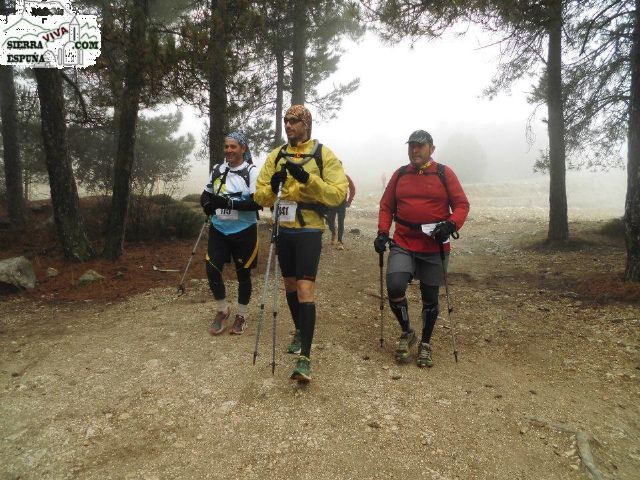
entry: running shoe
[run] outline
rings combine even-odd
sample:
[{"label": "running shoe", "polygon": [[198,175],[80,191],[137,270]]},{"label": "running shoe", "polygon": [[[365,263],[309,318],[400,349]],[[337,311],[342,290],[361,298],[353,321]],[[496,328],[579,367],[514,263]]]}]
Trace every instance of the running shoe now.
[{"label": "running shoe", "polygon": [[246,320],[244,316],[238,314],[238,315],[235,316],[234,322],[231,328],[230,329],[230,334],[240,335],[243,334],[246,328]]},{"label": "running shoe", "polygon": [[404,361],[408,359],[410,355],[410,351],[412,346],[416,343],[417,339],[413,330],[409,330],[408,332],[403,332],[399,338],[395,352],[396,359],[399,361]]},{"label": "running shoe", "polygon": [[420,343],[418,350],[418,355],[416,360],[417,366],[421,368],[428,367],[432,367],[433,365],[432,355],[432,351],[431,347],[429,343]]},{"label": "running shoe", "polygon": [[311,379],[310,359],[305,356],[300,356],[296,363],[295,367],[290,378],[293,380],[297,380],[299,383],[308,383]]},{"label": "running shoe", "polygon": [[227,309],[226,313],[218,311],[209,329],[209,333],[214,336],[219,335],[225,331],[226,327],[226,322],[230,315],[230,309]]}]

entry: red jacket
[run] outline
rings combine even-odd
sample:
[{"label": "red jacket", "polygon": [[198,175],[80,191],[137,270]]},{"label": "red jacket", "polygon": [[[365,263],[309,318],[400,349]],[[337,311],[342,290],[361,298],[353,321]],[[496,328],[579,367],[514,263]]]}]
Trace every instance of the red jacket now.
[{"label": "red jacket", "polygon": [[[449,220],[454,221],[458,230],[462,227],[469,211],[469,203],[460,183],[453,171],[448,167],[444,165],[444,172],[447,185],[447,190],[438,175],[436,162],[430,161],[429,165],[422,171],[416,170],[411,164],[406,167],[406,172],[398,178],[399,170],[395,171],[386,187],[380,202],[378,225],[378,231],[388,234],[394,215],[407,222],[418,224],[436,223],[440,221]],[[427,253],[439,253],[439,247],[437,242],[418,228],[412,228],[396,222],[393,238],[394,242],[403,248],[414,252]],[[450,243],[444,243],[445,252],[450,252]]]},{"label": "red jacket", "polygon": [[352,180],[349,176],[345,174],[346,177],[348,182],[348,192],[349,190],[348,196],[346,200],[347,206],[351,204],[356,192],[356,189],[354,184]]}]

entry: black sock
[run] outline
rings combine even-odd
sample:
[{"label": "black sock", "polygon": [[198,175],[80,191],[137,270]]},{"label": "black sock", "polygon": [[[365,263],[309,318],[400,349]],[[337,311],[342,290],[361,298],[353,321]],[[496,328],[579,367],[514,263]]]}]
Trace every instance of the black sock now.
[{"label": "black sock", "polygon": [[422,312],[421,314],[423,323],[422,338],[422,343],[429,343],[438,317],[438,304],[427,306],[423,306]]},{"label": "black sock", "polygon": [[390,305],[392,311],[396,317],[400,325],[403,332],[407,332],[411,329],[410,324],[408,313],[408,303],[406,297],[402,301],[398,302],[389,301]]},{"label": "black sock", "polygon": [[286,298],[289,308],[296,330],[300,330],[299,321],[299,307],[300,305],[297,294],[297,290],[292,292],[286,292]]},{"label": "black sock", "polygon": [[301,355],[303,356],[310,357],[311,348],[315,325],[316,313],[316,306],[314,302],[304,302],[299,304],[299,323],[301,335]]}]

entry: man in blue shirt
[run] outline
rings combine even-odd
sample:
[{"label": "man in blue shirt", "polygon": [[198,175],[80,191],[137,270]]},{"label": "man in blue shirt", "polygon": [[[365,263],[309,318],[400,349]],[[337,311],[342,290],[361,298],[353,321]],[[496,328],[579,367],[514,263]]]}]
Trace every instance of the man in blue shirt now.
[{"label": "man in blue shirt", "polygon": [[211,216],[211,223],[206,261],[206,268],[209,285],[217,304],[217,312],[209,330],[210,335],[219,335],[226,329],[231,310],[226,298],[225,288],[222,272],[224,265],[233,258],[238,280],[238,300],[237,311],[233,324],[230,329],[230,334],[242,334],[246,327],[248,305],[252,290],[250,271],[257,265],[258,244],[257,231],[257,210],[262,208],[253,201],[258,173],[253,163],[246,138],[242,133],[234,132],[226,136],[224,144],[225,162],[214,166],[207,184],[201,196],[201,204],[206,214]]}]

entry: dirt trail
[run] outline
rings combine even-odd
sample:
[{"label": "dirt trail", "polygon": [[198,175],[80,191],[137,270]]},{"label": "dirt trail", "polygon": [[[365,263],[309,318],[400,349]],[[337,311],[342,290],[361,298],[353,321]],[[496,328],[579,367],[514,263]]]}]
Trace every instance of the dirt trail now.
[{"label": "dirt trail", "polygon": [[[206,281],[190,282],[187,295],[176,299],[173,284],[110,305],[83,302],[60,306],[23,300],[0,302],[0,479],[83,478],[89,479],[256,478],[344,479],[391,478],[459,479],[589,479],[578,455],[574,436],[527,420],[532,415],[590,433],[594,459],[607,479],[637,479],[640,468],[639,381],[640,305],[624,303],[596,303],[571,289],[582,276],[622,270],[622,246],[601,238],[576,250],[547,254],[523,246],[544,234],[544,220],[527,217],[504,219],[478,213],[467,223],[452,259],[450,281],[458,328],[460,362],[455,365],[447,319],[440,319],[433,339],[435,368],[420,370],[414,364],[396,365],[391,355],[399,329],[385,306],[385,347],[379,348],[378,265],[371,244],[375,229],[374,213],[350,211],[349,228],[358,227],[362,235],[347,234],[345,252],[337,251],[326,245],[322,255],[317,294],[318,318],[312,358],[314,382],[301,388],[288,379],[294,358],[284,353],[291,324],[282,293],[277,333],[277,370],[270,376],[271,318],[267,314],[257,366],[250,365],[263,275],[255,278],[250,327],[244,336],[209,337],[206,330],[213,312]],[[419,291],[415,283],[409,289],[412,323],[417,324]],[[571,231],[581,231],[591,225],[576,223]]]}]

